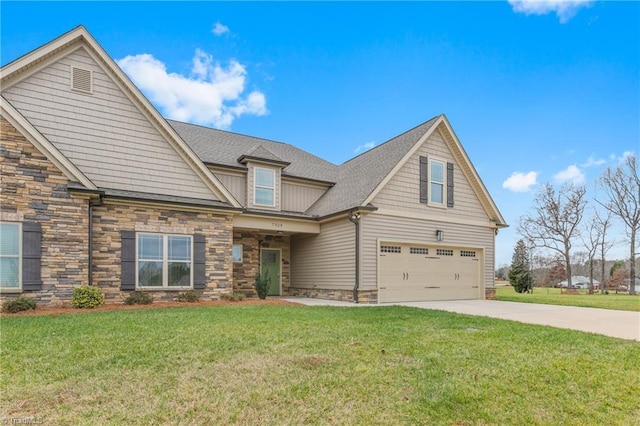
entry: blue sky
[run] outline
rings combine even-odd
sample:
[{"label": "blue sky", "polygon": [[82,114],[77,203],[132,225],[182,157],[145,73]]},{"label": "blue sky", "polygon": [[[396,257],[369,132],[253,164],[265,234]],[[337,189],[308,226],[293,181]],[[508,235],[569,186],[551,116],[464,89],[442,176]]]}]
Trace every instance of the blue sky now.
[{"label": "blue sky", "polygon": [[[2,66],[79,25],[84,25],[165,116],[293,144],[338,164],[441,113],[445,113],[484,182],[510,226],[497,236],[497,266],[510,263],[519,217],[531,209],[537,188],[547,181],[557,186],[566,181],[587,185],[589,198],[595,197],[594,182],[607,166],[616,166],[625,153],[640,151],[640,2],[548,1],[504,1],[482,2],[320,2],[192,2],[1,2],[1,59]],[[620,227],[611,255],[623,258],[629,251]]]}]

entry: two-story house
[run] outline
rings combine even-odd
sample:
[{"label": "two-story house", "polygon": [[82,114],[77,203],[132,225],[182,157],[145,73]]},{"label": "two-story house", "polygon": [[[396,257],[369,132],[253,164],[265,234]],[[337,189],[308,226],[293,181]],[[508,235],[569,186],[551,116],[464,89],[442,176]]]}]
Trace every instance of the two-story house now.
[{"label": "two-story house", "polygon": [[338,166],[291,145],[165,119],[83,27],[79,27],[1,68],[0,292],[3,299],[22,295],[35,298],[42,304],[67,303],[76,285],[100,286],[109,302],[119,302],[132,290],[151,291],[157,299],[172,300],[180,290],[194,289],[210,300],[234,291],[254,295],[253,282],[257,272],[270,276],[270,295],[296,295],[368,302],[490,298],[494,291],[494,244],[496,232],[506,224],[444,114],[434,118]]}]

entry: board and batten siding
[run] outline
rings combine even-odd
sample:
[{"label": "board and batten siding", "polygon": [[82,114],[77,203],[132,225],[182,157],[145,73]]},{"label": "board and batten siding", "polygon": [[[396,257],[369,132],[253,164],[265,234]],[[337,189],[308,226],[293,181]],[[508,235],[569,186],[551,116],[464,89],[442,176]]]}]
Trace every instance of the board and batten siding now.
[{"label": "board and batten siding", "polygon": [[242,206],[247,206],[247,179],[246,174],[241,172],[236,174],[227,173],[215,171],[214,174],[225,187]]},{"label": "board and batten siding", "polygon": [[312,205],[326,192],[327,188],[299,184],[291,182],[282,181],[281,192],[282,211],[299,212],[304,212]]},{"label": "board and batten siding", "polygon": [[[111,78],[84,48],[80,48],[2,92],[3,96],[92,181],[99,187],[205,199],[218,199],[215,195],[130,99],[125,95]],[[91,70],[93,74],[93,94],[71,91],[71,66]]]},{"label": "board and batten siding", "polygon": [[[439,131],[435,131],[418,150],[390,180],[374,199],[373,204],[379,208],[421,214],[428,213],[429,217],[436,219],[440,217],[449,220],[459,219],[463,220],[489,223],[489,219],[473,189],[458,166],[452,154],[446,144]],[[444,208],[437,206],[431,206],[420,202],[419,157],[424,156],[442,161],[454,163],[454,208]]]},{"label": "board and batten siding", "polygon": [[314,235],[295,235],[291,237],[291,286],[298,288],[336,289],[349,290],[353,288],[355,277],[355,236],[354,225],[345,218],[321,224],[320,234]]},{"label": "board and batten siding", "polygon": [[[362,267],[362,276],[360,288],[364,290],[371,290],[377,288],[378,241],[397,242],[403,242],[435,246],[481,249],[483,251],[484,261],[481,273],[483,280],[484,287],[489,288],[494,286],[494,230],[488,226],[484,227],[462,224],[445,223],[415,218],[406,218],[373,212],[362,217],[361,251]],[[444,231],[444,242],[436,241],[435,233],[438,229]]]}]

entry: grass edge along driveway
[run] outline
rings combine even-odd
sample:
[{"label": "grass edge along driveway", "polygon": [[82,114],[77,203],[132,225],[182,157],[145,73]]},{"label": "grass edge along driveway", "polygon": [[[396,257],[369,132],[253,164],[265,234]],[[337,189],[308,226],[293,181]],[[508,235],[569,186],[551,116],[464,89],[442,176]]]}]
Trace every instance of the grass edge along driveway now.
[{"label": "grass edge along driveway", "polygon": [[589,295],[586,291],[582,290],[577,294],[567,294],[566,290],[562,291],[558,288],[545,288],[535,287],[532,293],[518,293],[509,285],[496,287],[496,300],[507,301],[546,304],[566,306],[575,306],[640,312],[640,295],[636,295],[632,296],[625,293],[616,294],[612,293],[603,295],[598,293]]},{"label": "grass edge along driveway", "polygon": [[284,306],[232,306],[173,308],[47,316],[2,318],[1,415],[3,421],[34,417],[46,424],[339,424],[570,424],[637,424],[640,419],[637,390],[640,386],[640,343],[566,330],[399,306],[373,307],[369,309]]}]

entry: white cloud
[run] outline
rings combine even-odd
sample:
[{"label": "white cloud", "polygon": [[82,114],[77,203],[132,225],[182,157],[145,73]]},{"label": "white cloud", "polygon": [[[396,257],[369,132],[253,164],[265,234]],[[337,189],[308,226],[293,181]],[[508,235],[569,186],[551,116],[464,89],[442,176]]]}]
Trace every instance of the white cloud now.
[{"label": "white cloud", "polygon": [[538,173],[532,171],[527,173],[517,172],[512,173],[510,177],[503,182],[502,187],[510,190],[514,192],[526,192],[530,191],[532,186],[536,185]]},{"label": "white cloud", "polygon": [[581,167],[586,168],[596,166],[600,166],[606,163],[606,159],[597,159],[592,156],[594,155],[591,155],[585,163],[581,164]]},{"label": "white cloud", "polygon": [[219,22],[216,22],[213,27],[211,32],[217,36],[220,36],[230,31],[228,27]]},{"label": "white cloud", "polygon": [[190,76],[168,72],[164,63],[149,54],[131,55],[116,61],[123,70],[165,116],[172,119],[223,128],[228,128],[234,120],[242,115],[267,115],[266,99],[263,93],[256,91],[245,94],[247,76],[246,67],[232,59],[226,67],[214,61],[212,56],[197,48],[192,61]]},{"label": "white cloud", "polygon": [[362,152],[373,148],[376,144],[376,142],[367,142],[367,143],[360,145],[352,152],[356,153]]},{"label": "white cloud", "polygon": [[563,183],[568,182],[578,185],[583,184],[585,180],[585,174],[575,165],[570,165],[564,170],[554,175],[554,179],[559,183]]},{"label": "white cloud", "polygon": [[561,23],[567,23],[582,7],[589,7],[595,0],[508,0],[515,12],[522,13],[528,15],[532,14],[537,15],[543,15],[554,12]]}]

